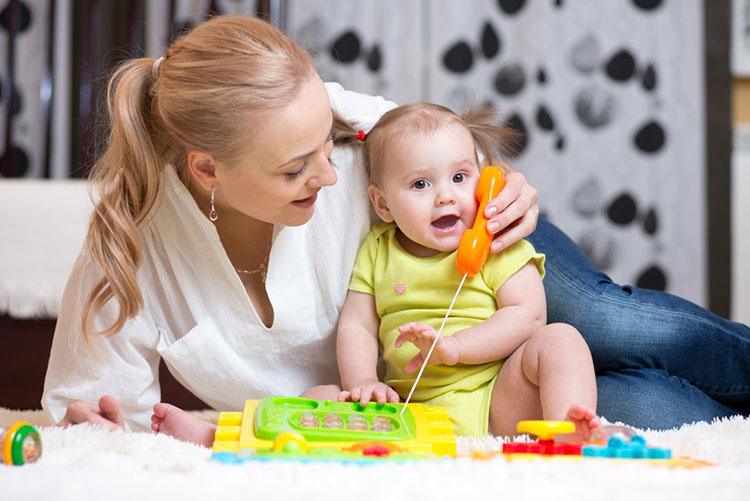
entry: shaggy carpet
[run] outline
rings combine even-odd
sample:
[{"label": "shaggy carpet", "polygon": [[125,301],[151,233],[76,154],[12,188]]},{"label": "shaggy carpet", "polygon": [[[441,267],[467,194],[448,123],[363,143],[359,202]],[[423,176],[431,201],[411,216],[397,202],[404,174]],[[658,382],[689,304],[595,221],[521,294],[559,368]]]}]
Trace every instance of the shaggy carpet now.
[{"label": "shaggy carpet", "polygon": [[[494,437],[458,439],[459,457],[411,462],[380,461],[365,465],[333,462],[251,461],[240,464],[224,464],[210,460],[211,450],[165,436],[143,433],[110,432],[85,424],[64,429],[50,426],[41,411],[14,411],[0,408],[0,427],[3,431],[16,421],[25,420],[36,426],[43,440],[43,455],[38,462],[17,467],[0,465],[0,500],[72,500],[100,498],[110,500],[178,500],[206,499],[225,501],[244,499],[345,500],[365,500],[422,499],[426,501],[475,499],[638,500],[695,500],[750,499],[750,420],[739,417],[707,423],[701,422],[666,431],[641,431],[650,445],[672,449],[674,458],[684,456],[713,464],[696,468],[660,466],[637,460],[565,459],[508,460],[500,454],[486,459],[472,459],[472,451],[499,451],[504,440]],[[216,412],[202,411],[198,416],[208,420],[216,419]]]}]

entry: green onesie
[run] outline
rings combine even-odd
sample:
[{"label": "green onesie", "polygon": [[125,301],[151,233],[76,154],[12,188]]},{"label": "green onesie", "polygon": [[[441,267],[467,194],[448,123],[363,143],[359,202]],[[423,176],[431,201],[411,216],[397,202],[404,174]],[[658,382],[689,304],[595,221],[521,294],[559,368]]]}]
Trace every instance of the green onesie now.
[{"label": "green onesie", "polygon": [[[419,258],[406,253],[396,241],[397,227],[392,223],[378,223],[373,226],[359,251],[350,282],[350,290],[374,295],[377,313],[381,321],[379,334],[380,346],[386,366],[385,383],[393,387],[404,400],[412,386],[417,373],[405,374],[402,368],[419,351],[410,342],[397,349],[393,344],[398,335],[397,327],[408,322],[421,322],[439,328],[462,277],[456,269],[456,252],[440,253],[428,258]],[[455,433],[461,435],[485,435],[488,429],[489,404],[494,381],[502,364],[500,361],[474,365],[458,364],[454,366],[427,365],[412,398],[427,405],[439,405],[447,407],[454,425]],[[482,322],[499,309],[495,294],[505,281],[532,259],[543,277],[544,271],[544,255],[537,253],[529,242],[522,240],[498,254],[491,254],[484,266],[476,276],[467,278],[441,334],[449,335]]]}]

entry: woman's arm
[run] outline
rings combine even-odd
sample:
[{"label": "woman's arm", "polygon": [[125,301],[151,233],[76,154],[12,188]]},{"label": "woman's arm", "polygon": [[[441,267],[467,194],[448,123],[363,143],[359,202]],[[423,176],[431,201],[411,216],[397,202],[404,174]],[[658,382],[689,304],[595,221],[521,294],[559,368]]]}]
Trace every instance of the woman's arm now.
[{"label": "woman's arm", "polygon": [[[158,366],[160,358],[155,349],[158,333],[148,312],[144,309],[134,318],[128,321],[122,331],[111,337],[96,336],[88,345],[81,334],[81,305],[97,276],[94,268],[84,255],[76,263],[65,290],[55,331],[45,382],[42,404],[51,421],[64,425],[86,422],[99,423],[112,428],[126,427],[135,430],[149,430],[153,404],[159,401]],[[112,319],[114,305],[109,303],[97,317],[94,327],[99,329]]]},{"label": "woman's arm", "polygon": [[386,402],[398,402],[399,398],[397,392],[378,380],[377,365],[379,350],[378,336],[380,320],[377,314],[373,295],[349,290],[340,318],[337,334],[337,356],[343,390],[348,393],[351,399],[365,404],[372,399],[382,404]]}]

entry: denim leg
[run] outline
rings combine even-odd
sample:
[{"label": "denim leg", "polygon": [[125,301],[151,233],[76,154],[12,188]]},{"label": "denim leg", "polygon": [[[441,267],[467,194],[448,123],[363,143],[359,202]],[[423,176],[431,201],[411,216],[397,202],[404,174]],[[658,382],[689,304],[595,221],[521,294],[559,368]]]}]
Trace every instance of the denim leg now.
[{"label": "denim leg", "polygon": [[621,422],[642,429],[664,430],[679,427],[683,424],[699,421],[711,422],[715,418],[736,415],[737,410],[716,401],[688,382],[659,369],[640,368],[598,373],[597,384],[599,394],[606,396],[598,400],[597,413],[611,422]]},{"label": "denim leg", "polygon": [[[686,300],[667,293],[616,284],[606,275],[598,271],[572,241],[551,223],[540,217],[536,231],[528,239],[536,248],[547,255],[544,285],[547,298],[548,322],[568,322],[580,331],[590,347],[597,373],[629,371],[629,380],[637,380],[639,369],[656,369],[677,378],[651,378],[648,371],[641,372],[649,384],[638,385],[638,397],[643,409],[650,398],[652,407],[686,422],[705,419],[706,415],[722,415],[715,401],[747,412],[750,399],[750,327],[721,318]],[[627,394],[608,395],[614,385],[606,384],[601,387],[599,398],[602,408],[615,408],[623,404],[609,399],[627,399]],[[658,399],[665,395],[681,395],[690,403],[687,409],[671,400],[665,404]],[[693,398],[696,388],[705,393],[709,400]]]}]

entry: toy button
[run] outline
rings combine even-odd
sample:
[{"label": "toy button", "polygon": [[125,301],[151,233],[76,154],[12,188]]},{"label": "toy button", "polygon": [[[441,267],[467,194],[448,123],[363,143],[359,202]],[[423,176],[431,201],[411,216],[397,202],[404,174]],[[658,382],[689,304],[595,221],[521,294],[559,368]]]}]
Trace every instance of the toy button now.
[{"label": "toy button", "polygon": [[362,450],[362,454],[366,456],[378,456],[378,457],[390,455],[391,451],[383,445],[373,445]]}]

